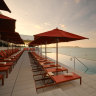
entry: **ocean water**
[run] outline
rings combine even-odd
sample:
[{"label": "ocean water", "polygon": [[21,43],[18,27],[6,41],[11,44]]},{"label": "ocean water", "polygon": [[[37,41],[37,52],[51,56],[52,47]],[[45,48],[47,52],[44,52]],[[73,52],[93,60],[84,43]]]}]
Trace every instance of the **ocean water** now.
[{"label": "ocean water", "polygon": [[[59,62],[68,66],[69,67],[73,68],[73,69],[81,71],[87,74],[96,74],[96,48],[67,48],[63,47],[65,48],[58,48],[58,54],[59,52],[58,58],[59,56]],[[55,60],[56,60],[56,48],[47,48],[47,56]],[[74,66],[74,61],[75,63],[75,67]],[[43,51],[44,53],[44,48]]]}]

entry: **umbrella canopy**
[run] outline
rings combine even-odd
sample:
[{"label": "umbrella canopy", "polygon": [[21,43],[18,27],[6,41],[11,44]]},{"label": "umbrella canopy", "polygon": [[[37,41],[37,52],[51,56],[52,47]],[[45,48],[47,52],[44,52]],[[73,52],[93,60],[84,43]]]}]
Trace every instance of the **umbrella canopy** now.
[{"label": "umbrella canopy", "polygon": [[[19,34],[20,33],[15,32],[10,36],[9,35],[9,39],[10,37],[9,42],[17,44],[24,44],[24,42],[21,38]],[[12,40],[10,40],[10,39],[11,39]]]},{"label": "umbrella canopy", "polygon": [[42,33],[35,35],[34,36],[35,40],[29,44],[32,45],[32,44],[35,45],[40,45],[47,44],[56,43],[56,64],[58,64],[58,42],[66,42],[73,41],[77,40],[88,39],[88,38],[74,34],[61,30],[57,28],[55,29],[54,29],[50,31]]},{"label": "umbrella canopy", "polygon": [[27,45],[30,47],[34,47],[35,44],[30,44],[35,40],[33,40]]},{"label": "umbrella canopy", "polygon": [[5,16],[1,14],[0,15],[0,33],[3,32],[15,32],[15,24],[16,20],[12,18]]},{"label": "umbrella canopy", "polygon": [[15,32],[11,33],[3,33],[2,31],[1,35],[2,35],[1,39],[8,42],[18,44],[24,44],[24,43],[19,34],[20,33]]},{"label": "umbrella canopy", "polygon": [[54,29],[50,31],[38,34],[34,35],[34,38],[35,40],[29,43],[31,44],[28,45],[32,46],[30,45],[37,45],[50,44],[60,42],[66,42],[73,41],[77,40],[88,39],[88,38],[78,35],[74,34],[61,30],[57,28],[55,29]]},{"label": "umbrella canopy", "polygon": [[[34,35],[34,38],[37,39],[37,38],[41,39],[40,42],[36,43],[39,44],[45,43],[46,40],[47,44],[56,43],[57,41],[60,42],[66,42],[78,40],[84,39],[88,39],[88,38],[74,34],[61,30],[57,28],[55,29],[54,29],[50,31],[38,34]],[[38,38],[41,37],[43,38]],[[35,42],[36,42],[36,41],[35,40]]]},{"label": "umbrella canopy", "polygon": [[10,9],[8,7],[4,1],[5,0],[0,0],[0,10],[2,10],[7,11],[11,13]]},{"label": "umbrella canopy", "polygon": [[14,36],[8,37],[11,38],[11,42],[10,40],[9,42],[17,44],[24,44],[24,42],[21,38],[19,34],[20,33],[14,32],[16,33],[12,35]]}]

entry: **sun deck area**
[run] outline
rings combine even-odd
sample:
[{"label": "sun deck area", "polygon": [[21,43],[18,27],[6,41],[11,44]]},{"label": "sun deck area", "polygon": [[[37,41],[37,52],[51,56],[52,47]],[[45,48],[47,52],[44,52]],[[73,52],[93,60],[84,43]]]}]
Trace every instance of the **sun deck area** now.
[{"label": "sun deck area", "polygon": [[[8,78],[4,78],[5,80],[4,79],[5,83],[3,87],[0,80],[0,96],[96,96],[96,75],[90,75],[75,71],[75,73],[79,74],[82,78],[82,83],[80,86],[79,80],[69,81],[71,82],[66,82],[56,85],[40,89],[36,92],[35,84],[33,76],[32,68],[29,55],[28,56],[28,51],[25,51],[19,59],[17,63],[14,67],[12,71],[9,75]],[[67,69],[72,72],[73,70],[69,68]]]}]

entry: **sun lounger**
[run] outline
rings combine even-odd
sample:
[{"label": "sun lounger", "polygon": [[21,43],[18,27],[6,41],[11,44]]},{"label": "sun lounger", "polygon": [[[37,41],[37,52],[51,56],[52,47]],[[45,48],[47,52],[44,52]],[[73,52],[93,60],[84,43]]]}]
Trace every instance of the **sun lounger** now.
[{"label": "sun lounger", "polygon": [[8,78],[8,72],[10,68],[11,67],[6,66],[8,67],[0,67],[0,72],[5,72],[6,74],[6,78]]},{"label": "sun lounger", "polygon": [[[73,72],[69,74],[71,75],[67,74],[54,75],[51,71],[51,73],[48,72],[46,76],[49,77],[51,78],[49,79],[51,79],[53,83],[44,84],[43,86],[36,87],[36,91],[39,89],[47,87],[56,85],[62,83],[71,81],[76,80],[78,80],[79,78],[80,82],[80,86],[82,82],[82,80],[81,76],[80,76],[77,74]],[[45,81],[44,80],[44,82],[45,82]]]},{"label": "sun lounger", "polygon": [[60,65],[51,64],[49,65],[43,65],[43,68],[49,68],[56,67],[60,67]]},{"label": "sun lounger", "polygon": [[[35,82],[38,82],[42,80],[42,84],[44,85],[38,86],[36,86],[36,91],[41,88],[44,88],[49,86],[53,86],[61,83],[68,82],[74,80],[80,79],[80,85],[82,83],[81,80],[81,76],[80,76],[77,74],[73,72],[72,73],[68,73],[68,69],[64,67],[59,66],[61,65],[53,64],[55,63],[51,61],[47,59],[47,60],[39,58],[39,56],[38,56],[35,52],[31,53],[31,55],[33,59],[34,61],[35,59],[35,61],[32,67],[33,69],[34,65],[35,65],[37,69],[34,69],[38,71],[36,72],[39,72],[39,74],[34,74],[33,72],[33,77],[37,77],[37,76],[40,77],[42,77],[35,80],[35,78],[34,78]],[[67,71],[67,73],[63,73],[63,71]],[[41,69],[40,72],[39,71],[39,67]],[[42,73],[40,73],[41,71],[45,71]],[[59,74],[56,74],[57,73]]]},{"label": "sun lounger", "polygon": [[65,75],[67,74],[63,75],[65,74],[56,75],[52,76],[54,75],[49,75],[51,79],[56,83],[54,84],[57,84],[70,81],[78,79],[80,79],[80,85],[82,83],[81,80],[81,76],[77,75],[76,73],[72,72],[72,75]]},{"label": "sun lounger", "polygon": [[4,85],[4,77],[1,73],[0,76],[0,80],[2,80],[2,85]]},{"label": "sun lounger", "polygon": [[[17,62],[17,61],[23,52],[24,51],[18,52],[20,50],[12,50],[14,51],[10,50],[4,50],[6,51],[2,50],[0,52],[0,62]],[[11,53],[11,51],[12,51],[12,52]],[[14,53],[15,53],[15,54],[14,55]]]},{"label": "sun lounger", "polygon": [[64,67],[60,68],[62,67],[58,68],[60,67],[57,68],[57,67],[53,68],[48,68],[44,70],[47,72],[60,72],[67,71],[68,73],[68,69]]},{"label": "sun lounger", "polygon": [[12,70],[12,67],[14,67],[14,63],[12,62],[0,62],[0,67],[4,67],[9,66],[11,68],[9,69],[11,73]]}]

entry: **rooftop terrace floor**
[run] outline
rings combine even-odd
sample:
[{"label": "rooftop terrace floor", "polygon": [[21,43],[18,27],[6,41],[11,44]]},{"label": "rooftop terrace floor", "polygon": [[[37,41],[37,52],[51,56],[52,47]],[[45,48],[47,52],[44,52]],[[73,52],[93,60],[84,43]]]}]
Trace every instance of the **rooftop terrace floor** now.
[{"label": "rooftop terrace floor", "polygon": [[[75,72],[78,73],[82,78],[82,85],[80,85],[79,80],[76,80],[68,82],[53,86],[46,88],[41,89],[37,92],[36,93],[35,85],[33,77],[32,68],[30,65],[31,65],[30,59],[28,55],[28,53],[29,52],[25,51],[20,58],[12,71],[9,75],[10,76],[6,79],[5,77],[5,83],[3,87],[1,84],[1,80],[0,83],[0,96],[96,96],[96,75],[90,75],[79,72]],[[69,68],[69,71],[73,71],[73,70]]]}]

